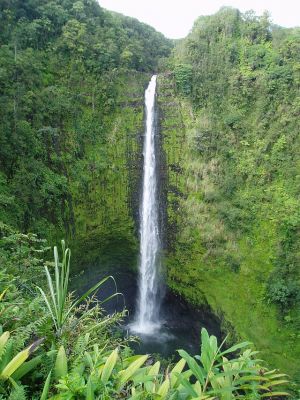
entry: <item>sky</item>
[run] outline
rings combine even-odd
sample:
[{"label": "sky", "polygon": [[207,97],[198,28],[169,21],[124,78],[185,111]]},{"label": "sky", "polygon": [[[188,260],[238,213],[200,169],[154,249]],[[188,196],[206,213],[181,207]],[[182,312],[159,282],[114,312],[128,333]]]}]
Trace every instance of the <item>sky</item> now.
[{"label": "sky", "polygon": [[181,38],[186,36],[191,29],[194,21],[198,16],[212,14],[219,10],[222,6],[231,6],[237,8],[243,12],[251,9],[255,11],[257,15],[261,15],[267,9],[271,14],[271,19],[273,23],[286,27],[300,26],[300,0],[150,0],[98,0],[100,5],[107,9],[119,12],[125,15],[133,17],[152,26],[169,38]]}]

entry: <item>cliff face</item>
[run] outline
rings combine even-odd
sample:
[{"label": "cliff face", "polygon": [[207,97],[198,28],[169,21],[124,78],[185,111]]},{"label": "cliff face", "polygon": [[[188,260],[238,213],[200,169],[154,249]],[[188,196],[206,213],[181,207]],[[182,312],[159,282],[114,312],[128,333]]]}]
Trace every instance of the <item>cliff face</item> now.
[{"label": "cliff face", "polygon": [[77,261],[81,264],[96,261],[99,253],[121,255],[126,264],[131,264],[136,245],[134,221],[138,212],[138,200],[137,189],[141,156],[140,141],[143,130],[143,100],[144,90],[152,71],[156,69],[160,59],[169,55],[173,43],[151,27],[136,20],[101,8],[96,0],[74,2],[53,0],[50,7],[46,1],[17,2],[3,1],[0,8],[0,221],[9,226],[23,232],[34,232],[47,239],[51,245],[56,244],[64,237],[75,250]]},{"label": "cliff face", "polygon": [[[216,190],[209,178],[221,167],[213,163],[205,164],[195,149],[195,142],[199,125],[206,126],[208,115],[194,112],[190,102],[177,94],[173,78],[169,75],[160,75],[158,83],[158,99],[160,111],[160,126],[166,163],[165,189],[167,197],[167,218],[168,222],[166,232],[167,243],[166,258],[168,286],[194,304],[209,304],[216,313],[223,319],[224,327],[239,338],[252,341],[265,359],[272,365],[292,374],[297,378],[299,371],[298,360],[300,349],[296,325],[283,318],[279,309],[266,300],[266,285],[275,267],[272,257],[278,245],[278,231],[271,215],[266,213],[264,204],[251,218],[255,219],[247,233],[241,234],[238,229],[228,230],[215,205]],[[228,213],[234,205],[228,204]]]},{"label": "cliff face", "polygon": [[81,172],[78,176],[73,168],[71,183],[71,189],[74,214],[74,221],[73,248],[80,264],[100,262],[108,262],[121,263],[124,267],[135,268],[136,263],[138,218],[140,187],[142,168],[142,149],[144,125],[144,91],[149,79],[150,75],[141,73],[125,74],[120,78],[116,89],[118,93],[114,111],[106,117],[104,134],[97,136],[94,143],[86,148],[86,156],[78,167]]}]

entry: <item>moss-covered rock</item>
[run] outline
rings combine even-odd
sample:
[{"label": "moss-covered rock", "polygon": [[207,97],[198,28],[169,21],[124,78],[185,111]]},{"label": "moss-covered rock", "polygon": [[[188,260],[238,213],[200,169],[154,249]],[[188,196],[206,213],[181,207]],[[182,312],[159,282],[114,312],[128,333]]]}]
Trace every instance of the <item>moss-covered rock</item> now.
[{"label": "moss-covered rock", "polygon": [[[269,204],[261,204],[251,215],[251,222],[243,233],[236,227],[229,229],[224,218],[234,218],[234,204],[223,204],[222,215],[219,208],[222,203],[217,185],[209,178],[218,171],[217,161],[212,160],[207,166],[195,146],[195,141],[212,127],[208,116],[202,111],[195,112],[187,99],[178,95],[172,76],[165,74],[159,76],[158,87],[158,95],[161,119],[160,126],[166,161],[166,182],[168,225],[167,229],[168,251],[166,256],[168,285],[190,302],[198,305],[208,303],[217,314],[223,318],[225,326],[233,328],[235,336],[252,341],[265,359],[274,367],[278,367],[296,378],[299,374],[300,341],[296,322],[284,317],[275,305],[270,303],[266,297],[266,287],[274,268],[274,255],[280,236],[276,222],[272,217],[272,212],[276,211],[275,205],[268,211]],[[248,187],[242,187],[246,195]],[[297,315],[292,309],[289,315]]]},{"label": "moss-covered rock", "polygon": [[80,265],[107,260],[114,262],[120,261],[128,268],[135,268],[135,259],[137,251],[137,234],[139,195],[139,187],[141,176],[142,139],[144,123],[144,90],[149,78],[149,74],[134,73],[121,75],[116,82],[116,106],[111,114],[105,117],[103,121],[103,132],[94,132],[93,143],[85,147],[85,158],[74,165],[71,170],[71,187],[74,216],[74,232],[71,238],[76,257]]}]

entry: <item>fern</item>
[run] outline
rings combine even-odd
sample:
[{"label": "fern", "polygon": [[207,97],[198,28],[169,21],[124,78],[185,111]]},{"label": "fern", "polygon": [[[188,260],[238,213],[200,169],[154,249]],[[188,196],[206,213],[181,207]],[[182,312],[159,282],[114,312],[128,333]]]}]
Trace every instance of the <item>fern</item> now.
[{"label": "fern", "polygon": [[15,386],[11,392],[8,398],[8,400],[26,400],[28,399],[26,395],[25,388],[24,386],[19,385],[15,385]]},{"label": "fern", "polygon": [[15,350],[19,350],[23,348],[34,335],[34,337],[38,336],[39,332],[40,332],[42,327],[45,326],[48,320],[48,317],[44,315],[44,316],[40,317],[36,320],[24,326],[21,326],[15,330],[14,339],[15,340],[14,344],[14,348]]}]

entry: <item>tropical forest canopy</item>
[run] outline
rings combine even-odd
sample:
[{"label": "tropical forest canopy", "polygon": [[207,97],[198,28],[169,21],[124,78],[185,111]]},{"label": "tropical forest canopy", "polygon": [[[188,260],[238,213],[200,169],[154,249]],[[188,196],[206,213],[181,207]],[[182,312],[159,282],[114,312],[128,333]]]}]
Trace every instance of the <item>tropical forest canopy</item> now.
[{"label": "tropical forest canopy", "polygon": [[0,84],[1,90],[0,148],[1,184],[1,220],[25,231],[31,230],[47,236],[53,227],[62,233],[71,228],[73,211],[69,184],[73,174],[83,186],[84,177],[80,177],[81,172],[80,161],[85,159],[85,147],[97,141],[100,146],[102,168],[106,168],[110,162],[100,144],[105,145],[111,122],[108,117],[115,111],[118,92],[117,84],[128,71],[147,73],[157,69],[158,61],[170,53],[171,43],[152,28],[136,20],[103,10],[95,1],[2,1],[0,7],[1,28],[0,32],[1,48],[0,60],[1,66]]}]

